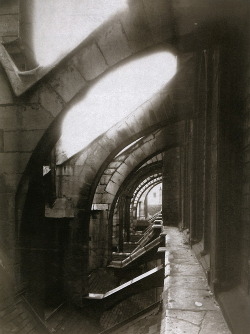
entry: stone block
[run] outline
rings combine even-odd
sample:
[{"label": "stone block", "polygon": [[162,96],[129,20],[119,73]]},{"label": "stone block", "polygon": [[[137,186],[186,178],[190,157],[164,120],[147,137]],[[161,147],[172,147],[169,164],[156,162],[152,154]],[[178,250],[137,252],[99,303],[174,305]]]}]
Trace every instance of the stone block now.
[{"label": "stone block", "polygon": [[46,206],[45,211],[45,217],[56,218],[66,218],[64,217],[70,218],[74,217],[74,209],[72,203],[72,201],[64,197],[65,198],[57,198],[55,204],[54,202],[53,208]]},{"label": "stone block", "polygon": [[54,118],[48,111],[36,105],[32,105],[28,106],[22,106],[20,112],[20,116],[22,119],[22,129],[25,130],[30,130],[47,129],[50,124],[53,120]]},{"label": "stone block", "polygon": [[158,120],[162,120],[164,119],[166,115],[168,115],[164,101],[165,101],[167,94],[165,93],[161,93],[163,94],[157,94],[153,96],[150,100],[151,103],[154,111],[155,111],[156,116]]},{"label": "stone block", "polygon": [[[12,89],[6,74],[5,73],[1,65],[0,66],[0,104],[8,104],[13,103],[14,100],[13,93]],[[2,106],[1,108],[3,108]]]},{"label": "stone block", "polygon": [[111,180],[112,181],[118,185],[121,185],[122,181],[123,183],[124,178],[120,173],[116,172],[115,172],[112,177]]},{"label": "stone block", "polygon": [[112,175],[115,171],[115,169],[109,168],[105,169],[105,173],[104,171],[105,175]]},{"label": "stone block", "polygon": [[165,24],[165,22],[171,22],[171,15],[169,5],[165,0],[143,0],[144,7],[146,14],[148,22],[151,26],[157,26]]},{"label": "stone block", "polygon": [[31,131],[22,131],[21,133],[21,137],[19,140],[21,139],[21,151],[26,152],[32,152],[36,147],[41,138],[44,133],[44,130],[33,130]]},{"label": "stone block", "polygon": [[123,176],[126,176],[127,175],[129,171],[129,167],[124,163],[117,169],[117,172]]},{"label": "stone block", "polygon": [[139,133],[139,132],[144,130],[143,124],[139,122],[138,121],[134,113],[130,115],[126,118],[126,123],[132,134],[136,134]]},{"label": "stone block", "polygon": [[106,204],[111,203],[112,203],[113,199],[114,201],[114,196],[113,194],[105,193],[104,195],[103,193],[102,199],[102,203],[108,203]]},{"label": "stone block", "polygon": [[10,15],[0,15],[0,36],[18,36],[19,20],[18,15],[14,14]]},{"label": "stone block", "polygon": [[105,135],[107,139],[116,143],[116,147],[117,149],[118,145],[121,150],[124,146],[121,147],[120,145],[123,145],[124,141],[127,139],[125,135],[125,137],[121,137],[121,135],[122,134],[118,133],[117,126],[112,126],[105,134]]},{"label": "stone block", "polygon": [[16,153],[0,153],[0,162],[1,160],[0,169],[0,173],[5,173],[9,174],[16,173],[22,173],[24,170],[26,166],[31,155],[30,153],[18,153],[14,152]]},{"label": "stone block", "polygon": [[112,161],[109,165],[108,167],[111,168],[117,169],[121,164],[121,162],[119,161]]},{"label": "stone block", "polygon": [[151,0],[143,0],[145,10],[147,18],[148,24],[150,28],[153,40],[158,43],[171,38],[172,36],[173,31],[172,24],[172,19],[168,1],[162,0],[157,0],[157,5],[155,1]]},{"label": "stone block", "polygon": [[103,194],[105,191],[106,185],[98,185],[98,187],[96,189],[96,193],[101,194]]},{"label": "stone block", "polygon": [[[195,287],[193,290],[184,288],[176,287],[169,288],[168,303],[168,308],[170,309],[189,310],[193,311],[214,310],[219,310],[218,306],[207,290],[197,290]],[[196,303],[197,302],[201,303],[201,306],[197,306]]]},{"label": "stone block", "polygon": [[94,204],[101,203],[102,203],[102,194],[96,193],[95,193],[93,201]]},{"label": "stone block", "polygon": [[177,321],[175,318],[174,318],[167,316],[165,320],[165,332],[169,334],[176,334],[187,333],[198,334],[200,331],[200,327],[199,327],[196,325],[187,321],[178,319]]},{"label": "stone block", "polygon": [[99,140],[99,143],[103,148],[106,151],[110,153],[114,151],[117,147],[116,143],[112,138],[108,138],[104,133],[104,136],[103,134]]},{"label": "stone block", "polygon": [[148,25],[147,17],[146,17],[142,2],[131,2],[129,10],[124,13],[120,18],[122,25],[128,39],[129,46],[133,52],[137,52],[142,50],[153,45],[153,41],[151,32]]},{"label": "stone block", "polygon": [[127,38],[123,30],[120,21],[117,21],[108,26],[107,26],[105,30],[103,28],[101,34],[97,38],[97,42],[109,66],[111,66],[126,58],[132,54],[132,52],[129,46]]},{"label": "stone block", "polygon": [[153,153],[155,152],[152,150],[152,145],[151,147],[150,142],[148,142],[144,144],[141,148],[145,156],[146,157],[152,154]]},{"label": "stone block", "polygon": [[[174,287],[178,287],[180,288],[184,286],[188,289],[191,289],[195,287],[195,289],[204,289],[205,286],[207,286],[207,282],[205,277],[186,276],[179,277],[175,276],[170,276],[169,279],[169,284]],[[174,263],[176,260],[177,259],[174,259]],[[185,257],[183,260],[185,261]]]},{"label": "stone block", "polygon": [[18,14],[19,12],[19,1],[17,0],[9,0],[7,1],[2,1],[0,9],[0,15],[3,14]]},{"label": "stone block", "polygon": [[50,112],[53,117],[56,117],[62,110],[65,104],[64,103],[60,96],[49,86],[45,86],[45,85],[38,90],[39,102],[44,109]]},{"label": "stone block", "polygon": [[22,174],[4,174],[0,175],[0,193],[3,193],[8,192],[8,193],[12,192],[16,192],[16,191],[18,184],[20,181]]},{"label": "stone block", "polygon": [[102,175],[101,179],[100,180],[100,184],[107,184],[109,181],[111,177],[110,175]]},{"label": "stone block", "polygon": [[108,67],[104,58],[99,48],[95,42],[92,42],[92,43],[86,46],[82,49],[78,51],[78,52],[75,56],[74,55],[73,62],[75,66],[86,80],[92,80],[94,79],[104,72],[105,72]]},{"label": "stone block", "polygon": [[98,210],[102,211],[104,210],[108,210],[109,208],[108,204],[93,204],[92,206],[92,210]]},{"label": "stone block", "polygon": [[69,176],[73,176],[74,172],[73,166],[69,165],[65,165],[63,166],[62,166],[58,172],[59,174],[64,176],[68,175]]},{"label": "stone block", "polygon": [[[0,106],[0,126],[5,130],[15,130],[21,127],[18,119],[18,113],[19,111],[16,106]],[[1,82],[0,84],[1,86]]]},{"label": "stone block", "polygon": [[86,160],[88,165],[92,166],[92,168],[96,171],[101,167],[102,163],[106,160],[108,156],[108,152],[105,150],[97,143],[98,144],[92,144],[87,151],[87,160]]},{"label": "stone block", "polygon": [[85,183],[91,184],[96,174],[96,172],[92,165],[90,166],[86,164],[85,163],[82,167],[81,172],[79,176],[79,180],[78,181],[80,185],[83,182],[87,182]]},{"label": "stone block", "polygon": [[86,87],[86,82],[80,73],[75,67],[73,64],[67,63],[69,64],[66,64],[55,73],[50,80],[49,83],[62,98],[64,102],[68,102],[81,90],[85,87]]},{"label": "stone block", "polygon": [[129,155],[125,161],[126,165],[129,166],[130,169],[134,168],[137,164],[139,162],[131,155]]},{"label": "stone block", "polygon": [[4,150],[4,130],[2,129],[0,129],[0,152],[3,152]]},{"label": "stone block", "polygon": [[202,334],[218,333],[223,334],[230,334],[231,332],[228,327],[225,321],[221,312],[216,312],[211,311],[207,312],[202,323],[201,329],[199,333]]},{"label": "stone block", "polygon": [[3,220],[13,220],[15,216],[14,210],[15,206],[15,193],[0,193],[0,219]]},{"label": "stone block", "polygon": [[110,194],[115,195],[119,188],[119,187],[120,186],[115,183],[111,181],[110,181],[107,186],[106,189],[106,191]]},{"label": "stone block", "polygon": [[132,154],[136,159],[139,163],[141,163],[143,159],[144,160],[146,158],[144,154],[144,153],[140,147],[139,148],[132,153]]},{"label": "stone block", "polygon": [[158,123],[158,121],[156,115],[154,114],[154,110],[150,101],[146,101],[141,107],[143,111],[144,114],[143,117],[146,123],[150,125],[151,126]]},{"label": "stone block", "polygon": [[21,143],[22,139],[21,135],[21,131],[8,131],[4,132],[4,151],[7,152],[16,152],[20,150],[21,150]]}]

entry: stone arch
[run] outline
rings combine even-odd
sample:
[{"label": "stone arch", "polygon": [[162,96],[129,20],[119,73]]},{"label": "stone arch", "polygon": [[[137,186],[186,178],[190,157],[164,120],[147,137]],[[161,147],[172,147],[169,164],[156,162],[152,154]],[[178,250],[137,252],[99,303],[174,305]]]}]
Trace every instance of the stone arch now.
[{"label": "stone arch", "polygon": [[150,181],[150,182],[145,185],[143,185],[140,189],[136,189],[134,196],[133,195],[133,200],[131,204],[132,207],[137,207],[138,203],[141,199],[143,196],[143,198],[147,197],[148,193],[152,190],[153,187],[162,182],[162,177],[158,178],[160,179],[155,179]]},{"label": "stone arch", "polygon": [[[131,199],[136,188],[143,182],[147,182],[151,179],[158,177],[162,170],[162,161],[157,163],[153,163],[135,171],[129,174],[119,189],[113,201],[110,209],[109,222],[109,249],[111,249],[112,245],[113,224],[117,225],[116,224],[117,218],[119,221],[119,249],[122,250],[123,246],[123,229],[125,229],[127,241],[129,241],[130,235],[130,209]],[[122,212],[127,213],[126,226],[124,226],[124,216]]]},{"label": "stone arch", "polygon": [[[30,145],[30,158],[19,186],[16,197],[16,203],[17,221],[19,225],[24,209],[25,201],[29,186],[38,190],[37,199],[42,200],[38,195],[42,182],[40,168],[43,160],[58,139],[60,124],[65,114],[76,99],[81,97],[94,82],[111,67],[135,53],[129,53],[119,59],[113,62],[108,58],[110,50],[116,50],[116,38],[122,38],[107,33],[107,38],[112,40],[110,49],[106,49],[107,57],[104,62],[105,66],[99,65],[103,63],[102,58],[105,53],[98,48],[95,41],[91,39],[94,35],[102,32],[98,30],[82,45],[64,60],[41,82],[19,98],[21,102],[28,102],[28,108],[26,105],[24,111],[29,117],[30,131],[37,126],[33,123],[41,123],[41,132],[34,132],[34,139]],[[95,166],[95,169],[89,168],[90,160],[84,165],[85,171],[81,175],[83,183],[89,177],[97,180],[102,170],[108,162],[118,151],[141,135],[154,130],[160,126],[183,119],[194,110],[190,102],[184,112],[180,109],[179,97],[174,94],[175,86],[180,84],[178,74],[168,87],[153,97],[151,101],[147,101],[136,114],[130,115],[128,119],[118,124],[115,130],[111,129],[104,135],[91,144],[84,152],[62,166],[62,171],[68,173],[73,164],[76,171],[84,168],[81,159],[89,158],[93,150],[103,154],[103,147],[107,147],[106,142],[110,144],[109,149],[105,153],[99,165]],[[77,204],[80,209],[80,220],[84,211],[90,204],[86,201],[93,188],[85,182],[86,187],[74,189],[73,195],[80,193],[81,197]],[[96,73],[86,73],[87,68],[84,64],[90,62]],[[120,137],[123,132],[127,141],[113,143],[113,139]],[[162,40],[153,42],[151,46],[161,44]],[[190,69],[187,63],[184,72],[190,73]],[[150,46],[144,46],[136,50],[136,53]],[[179,76],[183,75],[183,71],[179,71]],[[102,138],[103,145],[99,144]],[[35,198],[31,192],[30,197]],[[164,43],[166,42],[164,33]],[[40,207],[42,211],[42,202]],[[72,185],[75,185],[73,180]]]},{"label": "stone arch", "polygon": [[[147,183],[140,186],[135,190],[131,203],[131,207],[130,208],[131,212],[131,216],[133,216],[133,219],[138,219],[138,207],[140,203],[144,203],[145,206],[145,202],[144,202],[147,197],[148,193],[158,184],[162,182],[162,175],[159,175],[159,176],[153,179],[149,179]],[[147,217],[147,215],[145,215],[145,220]],[[146,212],[144,208],[144,213]],[[140,216],[140,211],[139,214]]]},{"label": "stone arch", "polygon": [[119,188],[125,179],[131,172],[134,169],[138,169],[146,160],[150,160],[152,156],[157,156],[159,152],[163,151],[168,147],[172,147],[177,145],[181,145],[183,141],[183,123],[179,122],[171,126],[167,126],[144,138],[143,138],[132,147],[122,157],[118,157],[111,162],[103,174],[103,178],[96,189],[96,194],[92,203],[111,204]]}]

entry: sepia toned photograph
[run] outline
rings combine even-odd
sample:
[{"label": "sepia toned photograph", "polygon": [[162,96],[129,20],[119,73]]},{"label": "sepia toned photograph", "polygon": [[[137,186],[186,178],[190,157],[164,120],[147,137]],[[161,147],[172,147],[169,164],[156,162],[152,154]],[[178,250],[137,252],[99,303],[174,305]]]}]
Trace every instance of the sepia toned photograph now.
[{"label": "sepia toned photograph", "polygon": [[250,0],[0,0],[0,334],[250,334]]}]

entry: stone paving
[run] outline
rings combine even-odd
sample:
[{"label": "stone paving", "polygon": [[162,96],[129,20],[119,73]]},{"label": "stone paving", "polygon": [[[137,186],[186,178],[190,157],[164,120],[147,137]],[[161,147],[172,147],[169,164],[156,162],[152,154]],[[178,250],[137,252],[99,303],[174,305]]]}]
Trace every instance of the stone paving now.
[{"label": "stone paving", "polygon": [[160,334],[230,334],[231,332],[228,328],[221,311],[216,301],[207,284],[206,278],[202,268],[189,246],[185,244],[183,234],[179,232],[177,228],[171,227],[165,227],[166,234],[165,271],[166,277],[164,282],[163,303],[161,326]]},{"label": "stone paving", "polygon": [[201,266],[189,246],[185,244],[183,234],[179,232],[177,228],[171,227],[165,227],[166,234],[166,247],[161,251],[165,251],[165,275],[163,297],[161,310],[154,314],[149,314],[137,319],[123,327],[112,333],[141,334],[229,334],[231,333],[225,321],[221,311],[213,295],[209,289],[205,275]]}]

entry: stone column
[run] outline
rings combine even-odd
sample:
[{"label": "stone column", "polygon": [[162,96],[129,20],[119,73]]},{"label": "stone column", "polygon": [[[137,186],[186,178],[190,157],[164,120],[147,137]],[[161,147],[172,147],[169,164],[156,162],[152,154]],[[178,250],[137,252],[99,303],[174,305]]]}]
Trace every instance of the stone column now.
[{"label": "stone column", "polygon": [[179,216],[180,208],[180,201],[179,203],[180,195],[180,148],[174,148],[164,153],[163,162],[163,194],[162,203],[163,219],[164,225],[171,225],[178,226],[180,219],[180,214]]}]

